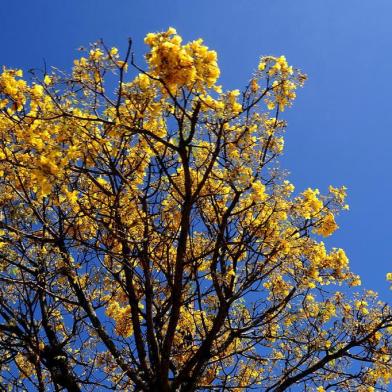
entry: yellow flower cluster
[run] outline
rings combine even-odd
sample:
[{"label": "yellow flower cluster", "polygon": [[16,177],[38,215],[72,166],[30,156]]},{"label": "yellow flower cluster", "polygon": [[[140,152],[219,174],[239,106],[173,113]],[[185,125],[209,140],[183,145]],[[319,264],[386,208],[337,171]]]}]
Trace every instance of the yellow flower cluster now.
[{"label": "yellow flower cluster", "polygon": [[21,353],[18,353],[15,358],[15,361],[20,370],[20,378],[22,379],[30,376],[34,373],[35,369],[33,364],[26,358],[26,356]]},{"label": "yellow flower cluster", "polygon": [[295,99],[296,97],[295,89],[297,88],[296,84],[289,80],[285,79],[281,81],[273,81],[273,89],[275,96],[275,101],[277,106],[278,106],[280,111],[284,111],[286,106],[290,105],[291,101]]},{"label": "yellow flower cluster", "polygon": [[248,385],[257,385],[262,376],[262,369],[254,363],[245,363],[242,361],[238,364],[239,369],[239,373],[237,377],[238,379],[238,387],[232,389],[233,392],[242,392],[247,389]]},{"label": "yellow flower cluster", "polygon": [[356,309],[362,313],[363,315],[367,315],[369,313],[368,306],[368,302],[364,300],[356,300],[354,303]]},{"label": "yellow flower cluster", "polygon": [[[0,76],[0,93],[5,95],[12,100],[15,105],[15,110],[20,110],[22,106],[26,102],[26,98],[25,94],[27,85],[26,81],[16,78],[24,76],[21,70],[4,69]],[[0,101],[0,109],[5,106],[6,106],[9,101],[8,99],[4,99]]]},{"label": "yellow flower cluster", "polygon": [[292,286],[279,275],[274,275],[276,276],[271,277],[271,279],[263,284],[264,287],[270,291],[269,299],[276,298],[282,299],[288,295]]},{"label": "yellow flower cluster", "polygon": [[344,186],[338,188],[331,186],[329,186],[329,191],[339,203],[343,203],[347,195],[347,188]]},{"label": "yellow flower cluster", "polygon": [[330,212],[329,211],[321,220],[321,221],[314,231],[316,233],[325,237],[329,236],[335,232],[338,228],[338,225],[336,224],[334,215]]},{"label": "yellow flower cluster", "polygon": [[190,89],[195,85],[201,90],[205,87],[212,87],[218,78],[220,73],[217,63],[217,55],[215,51],[208,50],[201,39],[191,42],[186,45],[182,45],[182,38],[176,34],[175,28],[169,28],[165,33],[151,33],[146,36],[145,43],[151,47],[151,51],[147,54],[147,58],[150,68],[150,72],[153,76],[161,79],[167,86],[171,93],[175,93],[177,88],[186,86]]},{"label": "yellow flower cluster", "polygon": [[[292,78],[294,73],[292,66],[289,66],[285,56],[276,57],[272,56],[266,56],[261,58],[257,69],[261,72],[265,70],[268,76],[275,79],[272,84],[272,88],[273,94],[266,97],[265,101],[269,110],[273,109],[277,106],[280,111],[284,111],[285,108],[291,104],[296,97],[295,91],[298,85]],[[301,85],[305,79],[305,75],[301,74],[299,76],[299,85]],[[253,90],[258,91],[253,86]]]},{"label": "yellow flower cluster", "polygon": [[109,304],[106,309],[106,315],[113,319],[115,322],[115,330],[118,335],[124,337],[128,337],[132,335],[133,331],[131,319],[131,309],[129,305],[125,306],[121,306],[117,301],[113,300],[109,302]]},{"label": "yellow flower cluster", "polygon": [[318,197],[319,193],[320,193],[318,189],[313,189],[309,188],[302,192],[302,200],[299,205],[301,214],[304,218],[309,219],[316,215],[321,211],[323,207],[323,203]]},{"label": "yellow flower cluster", "polygon": [[237,97],[240,95],[240,91],[237,89],[235,90],[229,91],[227,94],[227,101],[228,105],[227,109],[230,111],[231,115],[235,115],[239,113],[242,109],[242,105],[237,101]]},{"label": "yellow flower cluster", "polygon": [[252,184],[252,197],[255,202],[261,202],[263,201],[268,197],[265,192],[265,185],[260,181],[254,181]]}]

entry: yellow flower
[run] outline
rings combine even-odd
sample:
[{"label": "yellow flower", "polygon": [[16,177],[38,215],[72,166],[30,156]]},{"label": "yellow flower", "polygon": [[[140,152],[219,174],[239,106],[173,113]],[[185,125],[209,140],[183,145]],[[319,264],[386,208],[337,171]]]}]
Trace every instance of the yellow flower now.
[{"label": "yellow flower", "polygon": [[44,84],[46,85],[50,85],[52,82],[52,77],[48,75],[45,75],[44,80]]},{"label": "yellow flower", "polygon": [[321,222],[315,230],[316,233],[325,237],[329,236],[338,229],[338,225],[336,224],[334,216],[332,213],[328,213],[325,217],[323,217]]}]

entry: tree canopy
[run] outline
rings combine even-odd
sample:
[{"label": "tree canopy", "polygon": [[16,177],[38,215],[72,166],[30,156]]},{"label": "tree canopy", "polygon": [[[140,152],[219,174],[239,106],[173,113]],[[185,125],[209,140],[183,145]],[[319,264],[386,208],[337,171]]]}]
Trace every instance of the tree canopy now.
[{"label": "tree canopy", "polygon": [[144,68],[134,60],[131,41],[123,58],[117,49],[96,42],[75,62],[71,74],[54,69],[33,72],[26,81],[21,70],[5,68],[0,76],[0,317],[1,389],[16,391],[209,391],[346,391],[386,391],[392,378],[392,311],[373,291],[353,292],[349,286],[360,286],[360,278],[350,271],[348,259],[343,249],[328,249],[322,240],[337,230],[336,215],[346,207],[346,187],[330,187],[324,196],[315,188],[297,192],[276,160],[283,152],[286,123],[280,114],[292,103],[306,76],[289,65],[285,57],[263,56],[244,90],[225,90],[217,84],[220,73],[216,54],[199,39],[185,44],[172,27],[165,32],[148,34],[144,41],[149,47]]}]

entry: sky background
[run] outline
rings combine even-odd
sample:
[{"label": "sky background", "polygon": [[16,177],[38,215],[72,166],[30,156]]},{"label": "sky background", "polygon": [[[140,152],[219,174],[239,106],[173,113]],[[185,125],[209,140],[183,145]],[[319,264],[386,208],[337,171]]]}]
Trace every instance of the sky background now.
[{"label": "sky background", "polygon": [[70,70],[74,58],[78,57],[77,48],[101,38],[109,45],[125,48],[128,36],[133,38],[136,57],[142,64],[145,49],[143,38],[147,32],[165,30],[170,26],[174,26],[186,41],[202,37],[208,46],[218,52],[221,75],[220,83],[227,89],[243,87],[257,66],[260,55],[286,55],[289,63],[302,70],[310,76],[292,108],[283,113],[289,123],[285,141],[285,153],[280,165],[290,171],[290,178],[299,192],[308,187],[316,187],[326,193],[329,184],[337,186],[346,185],[349,193],[350,210],[339,217],[340,230],[327,241],[328,245],[344,248],[350,258],[352,270],[360,274],[365,287],[378,291],[384,300],[390,300],[391,293],[385,280],[386,273],[392,270],[392,206],[391,202],[392,114],[391,98],[392,92],[392,0],[382,0],[188,0],[145,1],[141,0],[20,0],[3,2],[0,12],[0,26],[1,40],[0,65],[25,69],[42,67],[44,59],[48,65]]}]

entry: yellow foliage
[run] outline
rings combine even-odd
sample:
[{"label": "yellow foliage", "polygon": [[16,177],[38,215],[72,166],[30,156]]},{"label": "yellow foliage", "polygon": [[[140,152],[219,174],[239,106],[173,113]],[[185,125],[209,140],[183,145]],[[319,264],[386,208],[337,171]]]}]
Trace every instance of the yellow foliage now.
[{"label": "yellow foliage", "polygon": [[[51,363],[66,365],[69,379],[77,378],[82,390],[84,378],[93,373],[98,390],[101,374],[95,374],[98,363],[107,387],[120,390],[156,390],[155,380],[165,390],[184,390],[212,388],[237,391],[289,389],[297,374],[299,387],[322,392],[332,380],[347,390],[370,390],[374,385],[390,383],[392,371],[391,310],[370,291],[350,297],[334,290],[338,285],[360,286],[360,278],[350,271],[348,257],[341,248],[329,249],[319,236],[330,237],[338,228],[338,214],[345,209],[346,188],[330,186],[324,195],[316,187],[297,191],[277,162],[284,149],[285,122],[280,113],[292,104],[306,77],[291,66],[284,56],[263,56],[245,89],[225,90],[217,84],[220,73],[216,54],[199,39],[184,44],[173,27],[164,32],[150,33],[144,38],[148,48],[145,70],[116,49],[95,43],[74,63],[70,78],[55,70],[30,83],[20,70],[4,69],[0,76],[0,346],[6,358],[20,369],[19,380],[36,376],[35,360],[43,369],[42,381],[48,385],[56,370],[47,369]],[[359,378],[348,377],[356,354],[367,364]],[[302,369],[314,369],[323,358],[328,359],[311,375],[301,378]],[[22,352],[15,354],[15,347],[27,346]],[[56,347],[57,361],[49,356]],[[195,379],[193,389],[185,384]],[[59,389],[73,389],[60,384]]]}]

